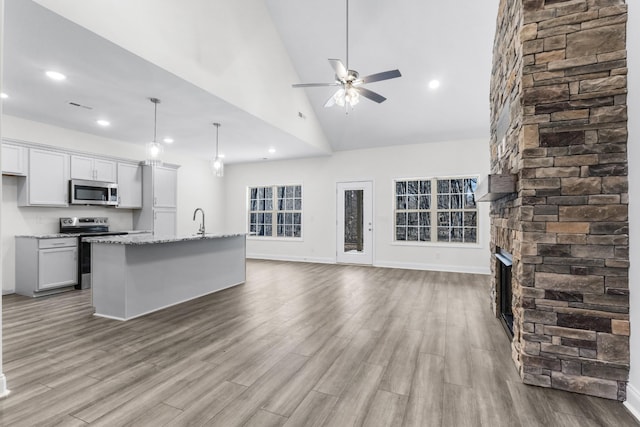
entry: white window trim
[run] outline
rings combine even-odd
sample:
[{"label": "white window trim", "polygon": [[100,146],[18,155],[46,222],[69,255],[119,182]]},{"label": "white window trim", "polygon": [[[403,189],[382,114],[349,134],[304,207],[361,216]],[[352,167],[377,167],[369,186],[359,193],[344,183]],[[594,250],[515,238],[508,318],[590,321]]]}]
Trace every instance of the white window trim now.
[{"label": "white window trim", "polygon": [[[278,241],[289,242],[294,241],[299,242],[304,241],[304,187],[302,183],[289,183],[287,184],[264,184],[250,185],[246,187],[246,194],[245,198],[246,204],[245,223],[248,240],[263,241]],[[301,209],[293,211],[280,211],[276,209],[277,205],[277,187],[286,187],[288,186],[299,186],[301,190]],[[300,237],[290,236],[277,236],[277,217],[278,212],[285,213],[295,213],[299,212],[301,216],[300,229]],[[250,216],[252,212],[268,212],[272,213],[272,230],[276,235],[266,236],[260,236],[250,233]],[[251,211],[251,188],[272,188],[273,192],[273,209],[270,211]]]},{"label": "white window trim", "polygon": [[[391,246],[397,246],[444,247],[477,249],[485,247],[481,242],[480,213],[479,207],[476,200],[476,242],[472,243],[458,242],[443,242],[437,240],[437,188],[433,188],[433,181],[449,179],[469,179],[474,178],[479,181],[479,175],[475,174],[460,174],[460,175],[421,177],[397,177],[392,179],[392,193],[391,216],[392,220],[391,239]],[[431,207],[436,206],[436,209],[430,209],[431,221],[431,241],[404,241],[396,240],[396,205],[397,201],[396,186],[396,182],[401,181],[431,181],[432,185],[431,192]]]}]

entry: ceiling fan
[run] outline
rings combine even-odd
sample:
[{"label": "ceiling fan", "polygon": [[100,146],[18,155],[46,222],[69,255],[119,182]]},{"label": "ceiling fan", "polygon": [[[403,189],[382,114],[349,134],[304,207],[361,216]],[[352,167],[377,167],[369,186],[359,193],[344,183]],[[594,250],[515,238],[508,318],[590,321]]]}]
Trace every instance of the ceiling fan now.
[{"label": "ceiling fan", "polygon": [[345,108],[352,107],[358,103],[360,95],[377,103],[381,103],[387,99],[383,96],[363,87],[364,84],[401,77],[401,73],[398,69],[372,74],[364,77],[360,77],[357,71],[349,69],[349,0],[346,0],[346,67],[340,59],[329,59],[329,63],[335,72],[335,81],[330,83],[313,83],[293,84],[293,88],[339,86],[339,88],[327,101],[323,107],[330,107],[334,105],[345,106]]}]

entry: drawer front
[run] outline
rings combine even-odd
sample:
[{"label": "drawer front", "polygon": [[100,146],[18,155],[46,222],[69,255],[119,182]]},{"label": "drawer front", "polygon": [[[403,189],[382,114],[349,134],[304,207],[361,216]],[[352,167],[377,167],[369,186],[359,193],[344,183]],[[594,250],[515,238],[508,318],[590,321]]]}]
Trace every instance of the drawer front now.
[{"label": "drawer front", "polygon": [[77,246],[77,237],[66,237],[63,238],[39,239],[39,249],[44,249],[64,247],[73,247]]}]

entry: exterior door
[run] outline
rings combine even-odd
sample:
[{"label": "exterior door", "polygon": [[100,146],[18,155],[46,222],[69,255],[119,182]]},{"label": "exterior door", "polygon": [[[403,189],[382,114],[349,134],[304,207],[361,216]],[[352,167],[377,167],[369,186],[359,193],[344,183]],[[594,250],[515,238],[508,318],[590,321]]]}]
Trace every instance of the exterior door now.
[{"label": "exterior door", "polygon": [[372,189],[373,185],[371,181],[345,182],[337,184],[337,263],[363,264],[371,265],[373,261],[373,233],[372,212],[373,208],[372,195]]}]

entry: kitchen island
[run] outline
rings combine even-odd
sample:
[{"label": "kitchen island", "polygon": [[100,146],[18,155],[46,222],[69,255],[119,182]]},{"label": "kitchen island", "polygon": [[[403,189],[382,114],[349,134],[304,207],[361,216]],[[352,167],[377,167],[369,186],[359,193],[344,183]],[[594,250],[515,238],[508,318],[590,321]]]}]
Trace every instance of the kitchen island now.
[{"label": "kitchen island", "polygon": [[204,236],[169,237],[127,235],[84,238],[91,243],[92,302],[95,309],[95,315],[120,320],[127,320],[243,283],[246,278],[246,241],[245,234],[222,235],[208,234]]}]

